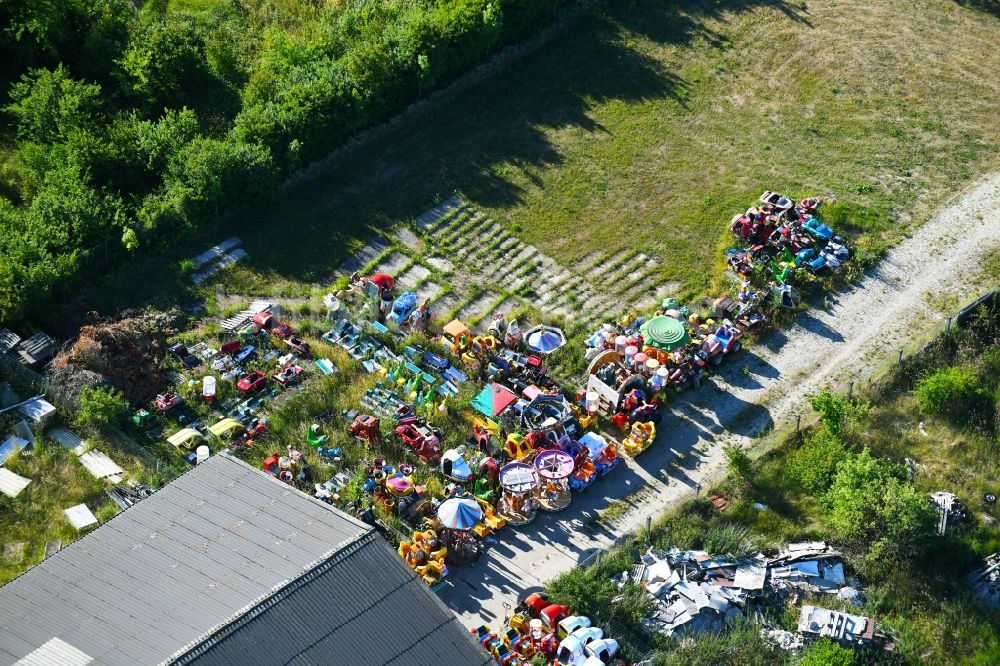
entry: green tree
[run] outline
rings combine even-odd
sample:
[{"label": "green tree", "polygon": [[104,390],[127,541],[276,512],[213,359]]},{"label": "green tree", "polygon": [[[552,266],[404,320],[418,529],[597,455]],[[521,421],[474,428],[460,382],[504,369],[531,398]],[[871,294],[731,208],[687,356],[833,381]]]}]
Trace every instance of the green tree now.
[{"label": "green tree", "polygon": [[851,666],[854,662],[854,654],[853,650],[841,646],[828,639],[824,638],[813,642],[802,652],[798,662],[798,666]]},{"label": "green tree", "polygon": [[126,227],[123,231],[121,241],[123,246],[128,252],[133,253],[138,248],[139,242],[136,232],[131,228]]},{"label": "green tree", "polygon": [[144,103],[148,109],[158,111],[166,107],[195,106],[197,102],[209,96],[214,82],[201,52],[198,34],[191,25],[185,22],[161,20],[149,20],[131,34],[127,48],[117,62],[123,88]]},{"label": "green tree", "polygon": [[276,174],[268,149],[258,145],[200,138],[188,143],[171,161],[165,183],[175,206],[190,220],[202,220],[206,215],[215,214],[223,206],[252,200],[273,186]]},{"label": "green tree", "polygon": [[814,494],[819,495],[826,492],[833,482],[839,464],[851,454],[839,438],[824,430],[810,435],[798,449],[790,454],[788,472],[804,489]]},{"label": "green tree", "polygon": [[904,468],[900,465],[876,459],[866,449],[859,455],[850,457],[839,465],[835,479],[825,498],[827,506],[827,520],[836,539],[860,556],[863,566],[868,572],[877,573],[895,569],[922,553],[935,536],[936,514],[925,496],[906,481]]},{"label": "green tree", "polygon": [[77,422],[84,426],[99,427],[103,424],[120,425],[124,423],[128,415],[129,405],[123,393],[119,390],[113,388],[100,386],[84,387],[77,396],[77,403],[78,407],[76,416]]},{"label": "green tree", "polygon": [[112,196],[101,193],[92,188],[78,166],[70,164],[50,171],[45,175],[45,179],[26,216],[26,231],[34,235],[42,248],[54,253],[71,252],[108,238],[111,233],[122,227],[125,221],[125,212],[121,201]]},{"label": "green tree", "polygon": [[500,41],[503,27],[503,12],[499,5],[492,2],[487,4],[483,12],[483,23],[485,31],[485,38],[490,48]]},{"label": "green tree", "polygon": [[20,81],[12,87],[10,94],[12,102],[3,109],[15,118],[19,138],[42,143],[51,143],[75,130],[93,127],[95,114],[100,110],[101,96],[101,86],[73,80],[64,66],[60,65],[53,70],[35,69],[22,76]]},{"label": "green tree", "polygon": [[846,417],[850,409],[850,403],[843,397],[831,394],[828,390],[824,389],[821,393],[811,398],[809,402],[814,411],[819,412],[821,421],[828,432],[833,435],[839,435]]}]

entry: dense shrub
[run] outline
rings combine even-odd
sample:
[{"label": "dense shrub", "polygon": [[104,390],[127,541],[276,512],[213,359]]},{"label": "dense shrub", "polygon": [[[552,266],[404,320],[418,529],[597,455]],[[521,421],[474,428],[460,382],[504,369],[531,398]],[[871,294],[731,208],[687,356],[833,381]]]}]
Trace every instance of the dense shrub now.
[{"label": "dense shrub", "polygon": [[839,464],[848,457],[849,452],[840,439],[823,430],[812,434],[806,438],[802,445],[789,455],[788,472],[799,486],[815,495],[820,495],[827,491],[833,482]]},{"label": "dense shrub", "polygon": [[993,401],[992,396],[981,385],[974,369],[959,367],[948,367],[938,369],[925,376],[918,382],[914,393],[922,410],[929,413],[940,415],[953,419],[963,420],[973,417],[985,415],[992,411]]},{"label": "dense shrub", "polygon": [[827,506],[827,520],[835,538],[858,556],[860,566],[871,574],[896,569],[920,555],[931,544],[935,534],[936,514],[924,495],[913,487],[906,479],[903,466],[875,458],[865,449],[861,454],[850,457],[840,463],[833,483],[825,498]]},{"label": "dense shrub", "polygon": [[790,663],[788,653],[780,649],[774,642],[761,636],[760,625],[750,622],[740,622],[717,634],[700,634],[693,638],[680,641],[675,649],[659,658],[656,662],[659,666],[771,666]]},{"label": "dense shrub", "polygon": [[850,409],[850,404],[843,397],[835,395],[824,389],[822,392],[810,399],[810,404],[814,411],[820,414],[820,418],[823,425],[830,434],[835,436],[839,435],[846,417]]},{"label": "dense shrub", "polygon": [[77,421],[83,426],[98,427],[104,424],[119,425],[124,423],[128,415],[129,405],[123,393],[117,389],[98,386],[96,387],[84,387],[77,396],[78,408],[76,415]]},{"label": "dense shrub", "polygon": [[575,0],[385,0],[337,3],[285,2],[218,3],[205,10],[196,3],[131,3],[126,0],[70,0],[59,2],[0,3],[0,24],[12,40],[0,40],[1,82],[11,100],[4,107],[18,142],[4,169],[0,212],[0,321],[21,318],[46,303],[39,295],[68,293],[86,266],[89,249],[101,245],[100,269],[138,247],[153,250],[175,245],[179,233],[195,231],[215,222],[223,211],[268,194],[279,177],[330,151],[348,136],[398,111],[431,88],[460,74],[504,42],[522,37],[552,17],[555,8]]}]

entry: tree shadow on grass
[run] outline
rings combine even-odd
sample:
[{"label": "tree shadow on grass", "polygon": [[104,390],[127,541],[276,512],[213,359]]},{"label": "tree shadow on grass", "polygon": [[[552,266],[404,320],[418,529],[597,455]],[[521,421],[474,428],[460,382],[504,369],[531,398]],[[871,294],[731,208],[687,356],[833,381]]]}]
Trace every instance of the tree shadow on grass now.
[{"label": "tree shadow on grass", "polygon": [[286,188],[265,205],[228,216],[214,232],[188,242],[165,257],[151,258],[145,265],[133,267],[87,291],[73,307],[79,311],[100,310],[109,314],[126,302],[163,305],[189,302],[197,291],[176,275],[178,262],[231,235],[239,234],[249,255],[245,262],[255,275],[246,290],[265,290],[272,277],[319,283],[372,236],[418,214],[457,191],[486,206],[502,209],[523,202],[524,190],[508,175],[515,169],[537,184],[533,171],[563,164],[564,157],[551,139],[552,130],[580,130],[597,135],[609,132],[591,117],[593,107],[615,100],[630,103],[671,98],[682,106],[689,93],[687,81],[630,45],[637,35],[665,44],[686,44],[700,39],[724,48],[726,39],[707,26],[707,21],[761,6],[773,7],[802,21],[802,14],[783,1],[761,0],[739,3],[729,0],[688,5],[678,2],[612,3],[587,13],[541,49],[512,63],[506,70],[437,105],[431,113],[417,116],[362,148],[337,160],[309,180]]},{"label": "tree shadow on grass", "polygon": [[955,0],[955,4],[970,9],[993,15],[1000,18],[1000,0]]}]

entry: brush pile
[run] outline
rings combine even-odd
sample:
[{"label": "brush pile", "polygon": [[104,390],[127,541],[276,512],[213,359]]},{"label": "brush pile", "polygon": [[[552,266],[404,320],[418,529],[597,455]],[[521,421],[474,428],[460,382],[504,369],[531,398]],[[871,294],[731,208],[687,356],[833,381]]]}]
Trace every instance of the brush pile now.
[{"label": "brush pile", "polygon": [[127,313],[124,318],[111,321],[97,321],[82,327],[76,340],[53,361],[49,373],[50,382],[73,394],[85,386],[106,385],[122,390],[131,404],[145,404],[154,399],[166,386],[166,378],[161,367],[166,351],[166,340],[175,333],[173,325],[180,313],[143,312]]}]

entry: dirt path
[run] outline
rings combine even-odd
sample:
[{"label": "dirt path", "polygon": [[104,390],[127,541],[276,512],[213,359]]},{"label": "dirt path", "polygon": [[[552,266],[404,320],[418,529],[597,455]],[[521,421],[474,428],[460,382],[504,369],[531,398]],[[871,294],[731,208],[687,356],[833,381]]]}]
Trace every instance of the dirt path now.
[{"label": "dirt path", "polygon": [[441,598],[468,624],[499,623],[518,597],[595,554],[710,483],[723,471],[723,445],[730,443],[748,445],[757,436],[788,423],[799,413],[807,412],[806,398],[827,386],[840,389],[850,380],[862,378],[880,363],[894,359],[901,345],[943,318],[928,302],[963,301],[971,296],[967,278],[987,250],[1000,245],[1000,176],[997,172],[944,205],[941,212],[893,250],[858,286],[834,295],[827,311],[810,309],[790,328],[772,333],[765,343],[728,361],[725,370],[700,388],[672,402],[658,432],[658,442],[638,459],[629,461],[573,499],[573,504],[560,515],[542,515],[524,529],[505,529],[477,565],[453,569]]}]

